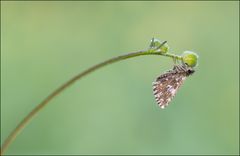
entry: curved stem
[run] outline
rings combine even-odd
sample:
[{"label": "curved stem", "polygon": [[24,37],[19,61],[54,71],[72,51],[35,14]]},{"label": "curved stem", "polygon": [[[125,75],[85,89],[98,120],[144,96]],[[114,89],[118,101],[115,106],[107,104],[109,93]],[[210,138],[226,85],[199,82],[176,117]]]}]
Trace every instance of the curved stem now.
[{"label": "curved stem", "polygon": [[[58,88],[50,94],[40,103],[24,118],[10,134],[6,139],[3,144],[1,148],[1,155],[4,154],[4,153],[10,144],[14,141],[16,137],[37,113],[48,104],[51,100],[57,96],[67,88],[71,86],[73,83],[90,73],[100,68],[109,64],[130,58],[143,55],[160,55],[168,57],[175,58],[179,60],[181,59],[181,57],[173,54],[164,54],[160,52],[153,52],[149,50],[144,50],[146,51],[141,51],[130,53],[112,58],[110,59],[95,65],[82,72],[75,76],[65,83]],[[162,43],[161,46],[165,44],[166,42],[166,41]]]}]

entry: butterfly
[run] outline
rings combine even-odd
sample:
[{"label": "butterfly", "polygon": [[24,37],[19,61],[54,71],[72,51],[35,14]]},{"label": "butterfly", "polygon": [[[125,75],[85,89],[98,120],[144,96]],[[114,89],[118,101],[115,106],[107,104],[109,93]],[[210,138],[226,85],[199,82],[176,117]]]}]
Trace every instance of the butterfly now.
[{"label": "butterfly", "polygon": [[153,93],[155,97],[155,99],[159,106],[162,109],[166,107],[176,94],[176,93],[180,87],[183,83],[186,78],[194,73],[196,71],[192,68],[185,64],[180,64],[182,65],[174,65],[173,69],[168,71],[156,78],[156,79],[153,83]]}]

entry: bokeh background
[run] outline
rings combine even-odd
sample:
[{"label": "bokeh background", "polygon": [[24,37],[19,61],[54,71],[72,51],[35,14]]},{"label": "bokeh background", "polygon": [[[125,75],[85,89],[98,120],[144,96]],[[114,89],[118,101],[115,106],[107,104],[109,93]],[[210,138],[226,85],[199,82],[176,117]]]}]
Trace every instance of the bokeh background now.
[{"label": "bokeh background", "polygon": [[172,59],[160,56],[143,56],[123,61],[98,70],[75,84],[49,103],[20,134],[5,154],[239,154],[239,2],[95,2],[6,2],[1,2],[1,143],[27,113],[28,113],[51,92],[73,76],[89,67],[106,59],[130,52],[146,49],[153,36],[162,40],[167,40],[172,52],[179,55],[186,50],[195,51],[199,56],[199,64],[194,75],[189,77],[169,106],[163,110],[158,107],[152,94],[152,82],[158,75],[173,67]]}]

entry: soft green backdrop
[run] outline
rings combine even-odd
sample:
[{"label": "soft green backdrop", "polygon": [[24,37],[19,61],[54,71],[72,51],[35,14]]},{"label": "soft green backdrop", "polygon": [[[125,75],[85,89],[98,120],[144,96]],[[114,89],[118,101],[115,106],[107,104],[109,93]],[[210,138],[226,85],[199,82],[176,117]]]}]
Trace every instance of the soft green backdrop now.
[{"label": "soft green backdrop", "polygon": [[199,56],[199,64],[194,75],[187,80],[171,103],[166,109],[162,110],[156,105],[151,88],[152,81],[161,73],[171,68],[173,64],[171,59],[160,56],[143,56],[113,64],[91,74],[77,83],[51,102],[22,132],[8,150],[6,154],[239,154],[239,27],[239,2],[55,2],[1,2],[1,143],[24,116],[52,91],[68,79],[92,65],[114,56],[147,48],[150,40],[153,36],[168,41],[172,52],[179,54],[186,50],[191,50],[197,52]]}]

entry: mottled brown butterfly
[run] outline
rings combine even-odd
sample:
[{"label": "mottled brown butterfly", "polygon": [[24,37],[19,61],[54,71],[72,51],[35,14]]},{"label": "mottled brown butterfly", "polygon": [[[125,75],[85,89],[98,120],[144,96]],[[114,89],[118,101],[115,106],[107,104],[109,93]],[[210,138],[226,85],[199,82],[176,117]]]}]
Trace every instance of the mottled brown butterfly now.
[{"label": "mottled brown butterfly", "polygon": [[184,64],[180,64],[182,65],[174,65],[173,69],[166,72],[158,77],[157,78],[153,84],[153,93],[155,97],[156,101],[160,107],[161,108],[165,108],[173,98],[180,87],[183,83],[186,78],[187,77],[195,72],[193,68],[188,66]]}]

